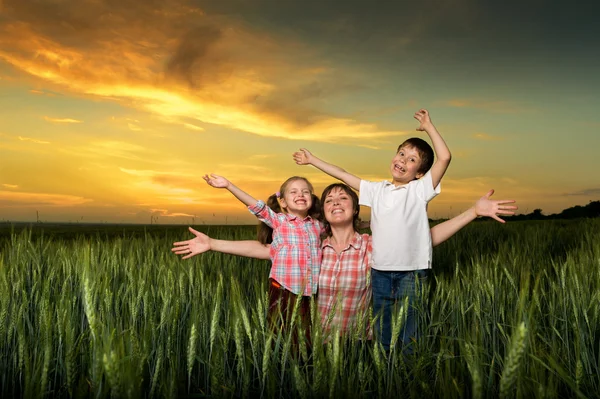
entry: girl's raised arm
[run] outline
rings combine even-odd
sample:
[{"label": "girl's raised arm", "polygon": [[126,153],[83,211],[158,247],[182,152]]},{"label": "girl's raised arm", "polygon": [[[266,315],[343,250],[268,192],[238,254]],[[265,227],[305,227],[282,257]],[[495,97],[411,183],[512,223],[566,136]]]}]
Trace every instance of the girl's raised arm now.
[{"label": "girl's raised arm", "polygon": [[217,188],[225,188],[229,191],[238,199],[247,206],[251,206],[256,204],[257,200],[230,182],[230,181],[223,177],[215,174],[210,174],[210,177],[208,174],[203,176],[203,179],[211,186]]},{"label": "girl's raised arm", "polygon": [[264,245],[257,241],[248,240],[242,241],[236,241],[220,240],[214,239],[190,227],[189,231],[195,235],[195,238],[188,240],[174,243],[172,250],[176,255],[183,255],[182,259],[187,259],[210,250],[218,252],[260,259],[270,259],[270,244]]}]

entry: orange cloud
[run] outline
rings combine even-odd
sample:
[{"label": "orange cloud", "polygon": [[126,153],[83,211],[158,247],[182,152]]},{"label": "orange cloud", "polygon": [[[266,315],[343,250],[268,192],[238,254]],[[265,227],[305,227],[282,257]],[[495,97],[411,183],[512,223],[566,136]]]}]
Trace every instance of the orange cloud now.
[{"label": "orange cloud", "polygon": [[[349,82],[342,71],[322,66],[318,55],[304,45],[289,38],[274,38],[258,30],[253,30],[232,19],[215,18],[181,0],[169,0],[159,5],[141,3],[134,12],[125,5],[120,6],[100,0],[93,2],[67,1],[73,11],[67,14],[61,11],[66,5],[14,3],[0,27],[0,59],[31,75],[79,94],[100,97],[165,118],[188,129],[201,130],[193,121],[223,126],[263,136],[291,139],[360,144],[366,141],[378,142],[404,133],[382,129],[376,124],[326,113],[318,107],[324,98],[360,88],[360,84]],[[55,123],[81,123],[73,119],[48,118]]]},{"label": "orange cloud", "polygon": [[0,191],[0,203],[6,206],[17,206],[21,207],[40,206],[71,206],[84,204],[92,201],[92,200],[77,196],[57,194],[20,192],[16,192]]},{"label": "orange cloud", "polygon": [[18,185],[8,184],[3,184],[3,186],[10,189],[14,189],[18,188]]},{"label": "orange cloud", "polygon": [[112,157],[133,160],[141,160],[142,158],[141,154],[146,154],[155,152],[142,146],[126,142],[113,140],[109,140],[105,141],[95,141],[84,147],[67,149],[61,149],[62,151],[82,156],[88,157],[92,156],[101,158]]},{"label": "orange cloud", "polygon": [[177,212],[169,212],[168,210],[164,209],[151,209],[150,212],[154,214],[158,214],[159,216],[168,217],[195,217],[195,215],[185,213]]}]

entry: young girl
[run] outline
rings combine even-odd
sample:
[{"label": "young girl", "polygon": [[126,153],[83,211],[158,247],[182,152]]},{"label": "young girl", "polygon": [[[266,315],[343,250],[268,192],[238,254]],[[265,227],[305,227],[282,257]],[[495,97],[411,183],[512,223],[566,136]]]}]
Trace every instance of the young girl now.
[{"label": "young girl", "polygon": [[[267,202],[258,201],[234,185],[225,178],[211,173],[203,177],[208,184],[216,188],[225,188],[248,207],[250,211],[262,222],[259,227],[258,240],[264,244],[271,243],[270,254],[272,265],[269,277],[269,321],[276,325],[289,323],[296,299],[301,301],[300,315],[304,326],[310,326],[310,296],[317,294],[321,257],[320,234],[323,229],[320,219],[320,201],[314,194],[314,189],[308,180],[302,177],[294,176],[285,181],[278,192],[270,196]],[[280,319],[282,313],[284,318]]]}]

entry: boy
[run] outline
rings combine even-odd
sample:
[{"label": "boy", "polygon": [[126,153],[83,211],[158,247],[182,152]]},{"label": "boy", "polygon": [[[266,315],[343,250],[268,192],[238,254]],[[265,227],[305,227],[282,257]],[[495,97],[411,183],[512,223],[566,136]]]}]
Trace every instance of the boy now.
[{"label": "boy", "polygon": [[387,352],[392,341],[392,314],[395,305],[408,297],[409,305],[406,322],[403,326],[397,339],[402,340],[404,353],[412,353],[411,338],[417,339],[417,322],[413,304],[417,298],[417,288],[423,285],[417,281],[426,279],[426,270],[431,268],[432,246],[427,214],[427,203],[440,192],[439,184],[451,160],[451,154],[446,144],[431,121],[427,110],[421,109],[413,116],[421,123],[417,130],[426,132],[432,141],[437,158],[434,163],[434,152],[424,140],[417,138],[410,138],[400,145],[390,165],[392,181],[374,182],[365,181],[349,173],[314,156],[306,148],[294,153],[293,157],[297,164],[303,165],[310,164],[335,178],[339,179],[360,192],[360,204],[371,207],[371,228],[373,240],[373,264],[371,270],[371,280],[373,295],[373,308],[375,315],[380,312],[381,319],[375,326],[375,332]]}]

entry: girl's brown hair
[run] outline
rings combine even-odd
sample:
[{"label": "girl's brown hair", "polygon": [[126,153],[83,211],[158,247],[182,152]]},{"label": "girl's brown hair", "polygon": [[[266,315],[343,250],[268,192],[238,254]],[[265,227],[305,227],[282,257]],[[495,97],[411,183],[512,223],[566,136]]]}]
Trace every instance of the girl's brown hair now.
[{"label": "girl's brown hair", "polygon": [[[297,176],[294,176],[287,179],[281,186],[279,192],[271,195],[266,202],[266,206],[267,206],[277,213],[282,213],[283,211],[279,202],[277,199],[283,197],[290,183],[297,180],[302,180],[306,182],[311,192],[312,203],[311,207],[308,211],[308,216],[311,216],[313,219],[320,220],[321,216],[321,204],[319,198],[314,193],[314,189],[311,183],[306,178]],[[273,229],[263,222],[260,222],[258,228],[258,241],[264,244],[268,244],[272,242],[272,237]]]}]

